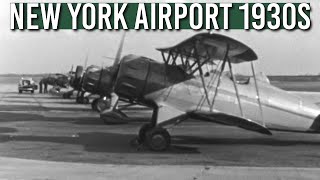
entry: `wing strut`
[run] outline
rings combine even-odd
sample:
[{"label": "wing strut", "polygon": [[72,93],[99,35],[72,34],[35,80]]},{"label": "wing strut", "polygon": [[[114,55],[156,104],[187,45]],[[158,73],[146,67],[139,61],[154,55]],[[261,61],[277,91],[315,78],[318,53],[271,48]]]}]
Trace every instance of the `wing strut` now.
[{"label": "wing strut", "polygon": [[229,58],[227,58],[228,63],[231,75],[232,75],[232,81],[234,86],[234,90],[235,88],[238,103],[241,116],[242,117],[244,117],[243,109],[242,109],[239,93],[238,88],[236,84],[236,79],[233,72],[231,63]]},{"label": "wing strut", "polygon": [[[208,89],[209,87],[215,83],[218,77],[219,76],[212,76],[207,86],[206,86],[209,92],[212,88]],[[199,108],[201,109],[205,101],[206,97],[204,96],[203,95],[200,101],[197,106],[197,110]],[[212,70],[210,71],[214,72],[218,71],[218,69],[222,66],[220,66],[222,61],[218,61],[220,62],[217,64],[216,70],[212,65]]]},{"label": "wing strut", "polygon": [[257,82],[255,70],[253,62],[251,62],[251,67],[252,71],[255,84],[255,87],[257,95],[257,100],[259,105],[261,118],[262,118],[262,122],[263,124],[261,125],[265,126],[265,122],[263,116],[262,106],[261,104],[259,90]]},{"label": "wing strut", "polygon": [[200,67],[200,63],[198,62],[200,68],[199,69],[201,79],[205,94],[207,102],[208,102],[208,105],[210,105],[209,95],[208,94],[208,90],[204,80],[202,68]]},{"label": "wing strut", "polygon": [[214,104],[216,97],[218,93],[218,89],[220,85],[221,81],[221,77],[225,67],[225,64],[228,58],[229,46],[229,44],[227,44],[226,47],[226,53],[225,53],[223,61],[220,72],[219,73],[217,85],[215,89],[214,96],[212,100],[212,102],[210,106],[210,111],[214,110],[213,109]]}]

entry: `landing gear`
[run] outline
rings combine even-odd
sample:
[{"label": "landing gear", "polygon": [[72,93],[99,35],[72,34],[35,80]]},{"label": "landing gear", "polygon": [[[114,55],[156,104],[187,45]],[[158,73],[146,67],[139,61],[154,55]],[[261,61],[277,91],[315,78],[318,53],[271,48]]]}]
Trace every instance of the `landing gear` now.
[{"label": "landing gear", "polygon": [[83,92],[78,92],[76,99],[76,102],[82,104],[88,104],[89,102],[89,97],[85,97],[84,94],[85,96],[85,91],[81,91]]},{"label": "landing gear", "polygon": [[22,90],[19,90],[20,95],[22,92]]},{"label": "landing gear", "polygon": [[89,102],[89,98],[88,97],[84,97],[80,96],[76,98],[76,102],[82,104],[88,104]]},{"label": "landing gear", "polygon": [[168,131],[165,129],[161,127],[152,127],[152,125],[150,124],[144,124],[139,131],[139,140],[138,138],[139,143],[143,143],[147,145],[151,150],[156,151],[163,151],[167,149],[170,146],[171,142],[171,137]]},{"label": "landing gear", "polygon": [[150,123],[146,123],[148,124],[145,124],[140,128],[138,136],[138,141],[141,143],[145,142],[146,138],[146,133],[152,129],[152,125]]},{"label": "landing gear", "polygon": [[89,98],[88,97],[85,97],[82,99],[82,103],[85,104],[89,104]]},{"label": "landing gear", "polygon": [[110,99],[107,99],[105,100],[101,98],[97,98],[96,100],[95,98],[91,104],[92,110],[94,110],[98,112],[101,112],[105,110],[105,109],[109,109],[111,105]]},{"label": "landing gear", "polygon": [[76,98],[76,102],[81,104],[82,102],[82,96],[81,98],[80,96]]},{"label": "landing gear", "polygon": [[91,104],[92,110],[100,112],[97,110],[97,103],[99,99],[100,98],[97,98],[93,100]]},{"label": "landing gear", "polygon": [[62,97],[63,95],[63,99],[70,99],[73,92],[72,91],[71,92],[67,92],[63,93]]},{"label": "landing gear", "polygon": [[34,91],[34,90],[32,90],[31,92],[33,95]]}]

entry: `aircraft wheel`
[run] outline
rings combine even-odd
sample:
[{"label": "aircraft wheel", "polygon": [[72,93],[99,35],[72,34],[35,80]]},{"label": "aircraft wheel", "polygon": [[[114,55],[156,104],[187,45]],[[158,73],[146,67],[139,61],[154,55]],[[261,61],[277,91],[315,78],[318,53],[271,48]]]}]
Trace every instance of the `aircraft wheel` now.
[{"label": "aircraft wheel", "polygon": [[63,99],[70,99],[71,98],[71,94],[69,93],[63,93]]},{"label": "aircraft wheel", "polygon": [[153,128],[151,124],[149,123],[144,124],[141,128],[140,128],[138,136],[138,141],[139,139],[140,143],[144,143],[146,139],[146,133],[152,129]]},{"label": "aircraft wheel", "polygon": [[105,110],[105,109],[109,109],[111,106],[110,100],[108,100],[98,99],[96,105],[96,110],[99,112],[101,112]]},{"label": "aircraft wheel", "polygon": [[22,92],[22,90],[19,90],[20,95]]},{"label": "aircraft wheel", "polygon": [[97,105],[99,98],[97,98],[93,100],[91,104],[92,110],[97,111],[99,111],[97,109]]},{"label": "aircraft wheel", "polygon": [[170,145],[171,143],[171,139],[170,135],[167,130],[163,128],[158,127],[151,130],[146,133],[146,140],[147,144],[151,150],[156,151],[163,151],[167,149]]},{"label": "aircraft wheel", "polygon": [[34,91],[34,90],[32,90],[31,92],[33,95]]},{"label": "aircraft wheel", "polygon": [[67,95],[68,97],[67,93],[63,93],[62,97],[64,98],[62,99],[67,99],[68,98]]},{"label": "aircraft wheel", "polygon": [[76,102],[81,104],[83,102],[83,98],[79,96],[79,97],[76,98]]},{"label": "aircraft wheel", "polygon": [[73,93],[74,92],[65,92],[67,93],[63,93],[63,98],[68,99],[70,99]]},{"label": "aircraft wheel", "polygon": [[88,97],[84,97],[83,99],[82,97],[82,103],[85,104],[89,104],[89,98]]}]

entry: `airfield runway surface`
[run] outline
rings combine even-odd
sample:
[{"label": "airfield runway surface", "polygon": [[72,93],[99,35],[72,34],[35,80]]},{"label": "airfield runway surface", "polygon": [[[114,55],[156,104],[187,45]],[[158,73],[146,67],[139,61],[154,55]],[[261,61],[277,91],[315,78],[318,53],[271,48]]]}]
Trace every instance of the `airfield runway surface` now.
[{"label": "airfield runway surface", "polygon": [[[233,170],[227,168],[239,166],[251,173],[261,172],[273,174],[270,168],[279,167],[278,172],[283,172],[287,176],[299,178],[306,177],[313,179],[319,175],[320,161],[320,135],[314,134],[275,132],[273,136],[262,135],[237,128],[195,121],[190,121],[169,129],[172,139],[172,147],[164,152],[153,152],[144,147],[138,147],[133,142],[141,125],[148,121],[151,114],[148,110],[136,108],[127,111],[128,115],[133,118],[131,123],[119,125],[105,125],[99,118],[98,113],[92,111],[90,105],[76,104],[74,99],[66,99],[48,94],[17,93],[17,84],[0,84],[0,177],[10,178],[22,163],[26,163],[25,170],[16,174],[27,174],[28,162],[37,166],[48,169],[59,166],[61,171],[77,166],[89,166],[96,167],[101,165],[95,172],[99,175],[107,175],[99,170],[117,167],[121,168],[134,169],[123,174],[138,172],[158,172],[152,167],[158,167],[164,172],[174,172],[171,167],[180,168],[181,178],[185,180],[185,175],[192,172],[191,169],[202,171],[208,167],[209,172],[216,168],[220,173],[233,171],[236,173],[239,168]],[[304,173],[308,174],[309,170],[314,173],[304,177]],[[24,178],[33,179],[32,174]],[[299,176],[293,175],[288,172],[299,174]],[[66,165],[58,163],[71,163]],[[4,168],[7,163],[9,168]],[[297,171],[291,171],[291,167]],[[19,179],[21,176],[13,176]],[[135,178],[141,177],[136,174]]]}]

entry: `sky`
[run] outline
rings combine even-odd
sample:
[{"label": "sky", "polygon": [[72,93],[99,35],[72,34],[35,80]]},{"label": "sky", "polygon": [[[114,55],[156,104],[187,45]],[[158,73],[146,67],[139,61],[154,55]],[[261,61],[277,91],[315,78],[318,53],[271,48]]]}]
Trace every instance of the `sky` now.
[{"label": "sky", "polygon": [[[0,74],[11,73],[18,73],[22,74],[29,73],[62,73],[70,70],[72,65],[83,65],[88,55],[88,65],[92,64],[99,65],[111,65],[113,61],[103,57],[105,56],[113,57],[115,56],[122,33],[122,31],[101,31],[97,30],[93,31],[80,30],[76,31],[72,30],[44,31],[10,31],[10,2],[40,2],[33,0],[26,1],[16,0],[0,0]],[[295,30],[297,31],[288,31],[284,30],[276,31],[266,30],[262,31],[252,30],[248,31],[244,30],[221,30],[213,32],[230,36],[246,44],[250,47],[257,53],[259,59],[256,63],[257,70],[269,75],[320,74],[320,1],[316,0],[309,0],[301,1],[297,0],[285,1],[283,0],[279,1],[275,0],[274,2],[310,2],[312,9],[311,15],[312,27],[309,31]],[[146,56],[155,60],[162,61],[161,54],[155,48],[171,46],[199,32],[191,30],[169,31],[156,31],[132,30],[127,33],[123,50],[123,54],[134,54]],[[241,1],[221,1],[215,1],[216,2],[243,2]],[[244,2],[262,2],[259,0],[243,1]],[[196,2],[194,1],[180,1],[177,2]],[[73,2],[89,2],[79,0]],[[69,0],[62,2],[72,2]],[[124,2],[131,2],[127,0]]]}]

